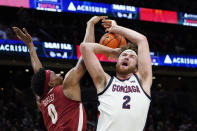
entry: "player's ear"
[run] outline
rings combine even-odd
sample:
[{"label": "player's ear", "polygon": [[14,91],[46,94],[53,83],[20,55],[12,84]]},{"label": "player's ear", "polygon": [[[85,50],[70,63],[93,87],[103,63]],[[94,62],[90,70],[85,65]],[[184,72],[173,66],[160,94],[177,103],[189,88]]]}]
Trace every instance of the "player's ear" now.
[{"label": "player's ear", "polygon": [[135,68],[134,72],[135,74],[138,70],[139,69]]},{"label": "player's ear", "polygon": [[48,85],[51,87],[54,87],[55,85],[54,81],[49,81]]},{"label": "player's ear", "polygon": [[136,67],[134,71],[136,73],[138,70],[138,64],[136,64]]}]

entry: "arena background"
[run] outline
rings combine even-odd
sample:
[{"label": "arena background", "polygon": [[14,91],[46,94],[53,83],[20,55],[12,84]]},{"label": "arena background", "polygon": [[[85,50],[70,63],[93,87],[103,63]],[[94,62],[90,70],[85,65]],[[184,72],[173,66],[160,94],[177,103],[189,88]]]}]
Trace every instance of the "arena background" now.
[{"label": "arena background", "polygon": [[[180,0],[165,0],[167,1],[158,0],[89,0],[89,2],[67,0],[73,3],[75,7],[77,2],[82,2],[87,6],[91,6],[91,2],[105,3],[107,5],[115,4],[118,5],[127,5],[129,6],[126,10],[123,6],[118,6],[119,12],[104,14],[93,11],[90,9],[86,12],[82,10],[76,11],[70,7],[71,11],[59,10],[62,5],[57,2],[64,3],[66,0],[44,0],[44,2],[39,4],[39,0],[30,0],[28,4],[27,1],[7,0],[1,0],[0,5],[0,84],[0,131],[46,131],[41,114],[37,109],[34,97],[30,89],[30,82],[33,72],[28,53],[23,50],[24,46],[16,37],[11,28],[12,26],[25,27],[33,37],[43,65],[47,68],[53,69],[56,73],[60,72],[64,74],[72,67],[76,64],[78,56],[77,47],[83,40],[85,34],[86,22],[94,15],[109,15],[110,18],[116,20],[118,24],[135,30],[147,36],[150,47],[153,65],[153,73],[152,100],[145,129],[145,131],[197,131],[197,87],[196,83],[197,79],[197,11],[197,1],[193,0],[188,1]],[[87,131],[92,131],[96,120],[97,114],[96,92],[92,80],[87,72],[85,76],[81,81],[83,101],[86,109],[88,122],[88,127]],[[152,13],[153,18],[142,20],[136,12],[128,13],[130,6],[138,7],[141,9],[153,9],[145,14]],[[114,75],[114,67],[115,63],[103,61],[102,64],[104,68],[110,75]],[[99,24],[95,27],[96,39],[97,43],[104,33],[104,29]],[[172,14],[176,12],[178,14],[177,21],[168,21],[172,16],[164,11],[171,11]],[[57,44],[66,46],[65,49],[56,47]],[[62,54],[63,50],[68,53],[66,55]],[[185,12],[191,18],[186,18]],[[38,5],[43,7],[35,9]],[[155,18],[157,13],[159,12],[158,18]],[[38,10],[41,9],[46,11]]]}]

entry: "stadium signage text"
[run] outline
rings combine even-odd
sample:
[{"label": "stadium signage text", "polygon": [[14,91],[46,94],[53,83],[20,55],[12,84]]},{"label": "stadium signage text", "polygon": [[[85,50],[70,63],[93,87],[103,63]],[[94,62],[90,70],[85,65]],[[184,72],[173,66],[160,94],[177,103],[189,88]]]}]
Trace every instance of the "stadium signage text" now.
[{"label": "stadium signage text", "polygon": [[0,44],[0,51],[14,52],[24,52],[24,53],[28,52],[28,50],[27,46],[20,45],[16,45],[4,44]]},{"label": "stadium signage text", "polygon": [[82,5],[78,5],[77,8],[77,10],[82,11],[92,12],[101,13],[107,13],[107,8],[100,7],[92,6]]},{"label": "stadium signage text", "polygon": [[133,6],[129,6],[123,5],[113,4],[112,6],[113,10],[119,10],[126,11],[135,12],[136,10],[137,9]]},{"label": "stadium signage text", "polygon": [[44,46],[45,48],[54,49],[68,50],[72,50],[72,48],[71,44],[60,43],[50,42],[44,42]]},{"label": "stadium signage text", "polygon": [[197,20],[197,15],[193,14],[191,14],[185,13],[184,16],[184,18],[187,18]]},{"label": "stadium signage text", "polygon": [[[38,56],[48,58],[52,58],[69,59],[74,59],[73,52],[73,46],[70,44],[65,43],[47,42],[42,42],[34,41],[34,43],[35,49],[38,55]],[[25,56],[29,55],[29,51],[27,47],[22,41],[16,40],[8,40],[0,39],[0,54],[6,55],[4,54],[15,56]]]},{"label": "stadium signage text", "polygon": [[68,10],[71,11],[77,11],[75,12],[79,11],[84,12],[99,13],[103,13],[106,14],[107,12],[107,8],[100,6],[98,5],[100,4],[94,5],[88,5],[90,4],[87,5],[83,3],[79,2],[81,3],[70,2],[69,7],[68,5]]},{"label": "stadium signage text", "polygon": [[196,64],[197,66],[197,59],[186,58],[182,58],[178,57],[177,58],[173,58],[173,63],[176,63],[181,64],[179,63],[184,64]]}]

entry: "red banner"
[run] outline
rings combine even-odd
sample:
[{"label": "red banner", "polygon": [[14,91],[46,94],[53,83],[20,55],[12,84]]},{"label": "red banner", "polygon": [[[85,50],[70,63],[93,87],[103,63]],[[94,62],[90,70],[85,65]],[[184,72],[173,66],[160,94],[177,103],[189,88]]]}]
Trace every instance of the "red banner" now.
[{"label": "red banner", "polygon": [[178,21],[177,12],[173,11],[162,10],[156,9],[140,8],[139,7],[140,20],[147,21],[157,22],[166,23],[178,24]]},{"label": "red banner", "polygon": [[[99,60],[99,61],[106,62],[116,62],[116,60],[110,60],[102,54],[98,54],[96,55]],[[77,59],[79,59],[81,55],[80,51],[80,47],[81,46],[77,45]]]}]

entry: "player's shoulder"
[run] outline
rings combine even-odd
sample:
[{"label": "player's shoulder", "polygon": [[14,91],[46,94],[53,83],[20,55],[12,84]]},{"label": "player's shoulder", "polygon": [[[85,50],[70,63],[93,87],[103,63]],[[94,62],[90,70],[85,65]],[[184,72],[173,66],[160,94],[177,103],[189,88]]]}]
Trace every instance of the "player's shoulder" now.
[{"label": "player's shoulder", "polygon": [[106,82],[107,82],[113,77],[111,76],[107,73],[105,71]]},{"label": "player's shoulder", "polygon": [[50,89],[47,94],[51,94],[52,93],[56,94],[62,92],[63,90],[62,91],[62,86],[60,85],[58,86],[56,86]]}]

